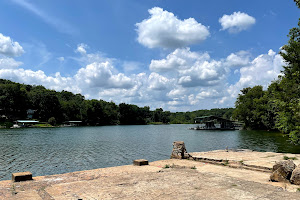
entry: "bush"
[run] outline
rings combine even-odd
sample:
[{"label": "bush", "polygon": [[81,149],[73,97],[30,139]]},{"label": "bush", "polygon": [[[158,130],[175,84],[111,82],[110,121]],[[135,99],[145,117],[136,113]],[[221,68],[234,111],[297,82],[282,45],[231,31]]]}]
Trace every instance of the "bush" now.
[{"label": "bush", "polygon": [[48,119],[48,123],[53,126],[57,125],[56,124],[56,119],[53,117],[52,117]]}]

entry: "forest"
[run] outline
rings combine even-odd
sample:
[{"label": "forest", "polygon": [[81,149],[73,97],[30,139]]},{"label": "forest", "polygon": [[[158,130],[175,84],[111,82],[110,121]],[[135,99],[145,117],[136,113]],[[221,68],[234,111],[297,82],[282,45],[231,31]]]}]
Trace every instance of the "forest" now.
[{"label": "forest", "polygon": [[[244,88],[238,97],[236,103],[236,108],[233,113],[233,117],[245,123],[245,128],[250,129],[259,129],[278,130],[285,134],[289,134],[291,141],[297,144],[300,144],[300,18],[297,27],[291,29],[288,35],[289,39],[288,43],[282,47],[280,53],[286,64],[282,73],[277,80],[273,81],[265,91],[260,85],[250,88]],[[295,0],[296,4],[300,8],[300,0]]]},{"label": "forest", "polygon": [[214,115],[230,119],[232,115],[233,109],[231,108],[206,110],[201,110],[190,112],[179,112],[173,113],[169,111],[164,111],[161,107],[151,111],[149,106],[139,107],[136,105],[121,103],[118,105],[113,102],[107,102],[103,100],[99,100],[93,99],[89,100],[80,94],[76,94],[66,91],[57,92],[57,91],[47,89],[42,86],[35,86],[17,83],[4,79],[0,79],[0,125],[8,127],[17,119],[28,119],[28,115],[27,112],[29,109],[34,111],[32,118],[43,122],[47,122],[53,126],[61,124],[66,121],[77,120],[82,121],[82,125],[88,125],[92,126],[99,125],[114,125],[118,124],[123,125],[165,124],[174,123],[178,124],[185,123],[194,123],[194,118],[196,117],[208,115]]}]

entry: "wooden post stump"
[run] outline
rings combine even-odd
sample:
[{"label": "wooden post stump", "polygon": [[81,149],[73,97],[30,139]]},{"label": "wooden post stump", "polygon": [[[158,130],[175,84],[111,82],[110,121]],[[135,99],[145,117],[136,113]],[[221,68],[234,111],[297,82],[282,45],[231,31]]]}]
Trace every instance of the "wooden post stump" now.
[{"label": "wooden post stump", "polygon": [[138,166],[148,165],[148,160],[142,159],[137,159],[139,160],[134,160],[133,163],[133,165]]},{"label": "wooden post stump", "polygon": [[23,172],[13,173],[12,176],[12,181],[14,182],[18,182],[23,181],[32,180],[32,173],[28,171],[27,172]]}]

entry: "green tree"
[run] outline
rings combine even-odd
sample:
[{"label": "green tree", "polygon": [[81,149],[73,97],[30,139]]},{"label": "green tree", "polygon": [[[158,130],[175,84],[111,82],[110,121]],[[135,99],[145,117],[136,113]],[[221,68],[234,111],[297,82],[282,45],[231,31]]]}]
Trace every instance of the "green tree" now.
[{"label": "green tree", "polygon": [[[279,130],[290,135],[291,140],[295,143],[300,143],[300,19],[298,22],[298,27],[292,28],[289,33],[289,40],[287,44],[282,47],[280,54],[284,59],[286,63],[284,67],[283,75],[280,79],[280,83],[278,84],[277,97],[275,101],[276,105],[278,108],[276,126]],[[296,4],[300,8],[300,0],[295,0]]]},{"label": "green tree", "polygon": [[50,117],[54,117],[57,119],[61,119],[61,106],[55,91],[46,89],[42,86],[37,86],[32,88],[29,94],[29,96],[31,103],[32,107],[36,110],[35,115],[35,117],[44,121],[47,121]]},{"label": "green tree", "polygon": [[22,118],[26,117],[26,111],[28,108],[28,97],[26,91],[21,86],[21,84],[17,84],[12,82],[6,81],[8,82],[2,81],[2,83],[0,83],[0,112],[6,116],[12,119]]},{"label": "green tree", "polygon": [[[247,88],[243,89],[236,102],[236,110],[233,112],[235,117],[245,122],[246,127],[255,128],[261,128],[262,125],[268,128],[276,128],[282,132],[289,135],[292,142],[300,144],[300,19],[297,26],[299,27],[292,28],[288,34],[289,40],[287,44],[282,47],[280,54],[285,61],[286,65],[284,66],[283,75],[278,77],[278,80],[273,82],[263,96],[259,97],[260,89],[255,98],[247,93],[255,88]],[[296,5],[300,8],[300,0],[295,0]]]},{"label": "green tree", "polygon": [[236,102],[236,108],[233,113],[233,117],[245,123],[245,128],[252,129],[267,129],[266,122],[264,122],[264,118],[266,120],[265,114],[267,113],[267,109],[266,105],[268,101],[268,100],[262,86],[256,86],[252,88],[245,88],[241,90],[242,94],[239,94],[239,95]]},{"label": "green tree", "polygon": [[120,115],[119,120],[120,120],[120,124],[126,125],[133,124],[139,124],[137,125],[147,124],[147,119],[149,118],[150,114],[150,112],[149,107],[145,107],[141,108],[135,105],[134,105],[122,103],[120,104],[119,105],[119,111]]},{"label": "green tree", "polygon": [[48,119],[48,123],[53,126],[57,125],[56,124],[56,119],[53,117],[52,117]]}]

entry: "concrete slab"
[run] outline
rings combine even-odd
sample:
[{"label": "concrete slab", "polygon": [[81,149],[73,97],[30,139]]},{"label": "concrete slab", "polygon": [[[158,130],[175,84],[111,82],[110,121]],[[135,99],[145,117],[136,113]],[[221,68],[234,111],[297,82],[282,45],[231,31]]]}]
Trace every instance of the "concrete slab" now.
[{"label": "concrete slab", "polygon": [[32,180],[32,173],[28,171],[26,172],[21,172],[13,173],[12,176],[12,181],[15,182],[25,181]]},{"label": "concrete slab", "polygon": [[134,160],[133,163],[133,165],[138,166],[148,165],[148,160],[142,159],[137,159],[139,160]]}]

